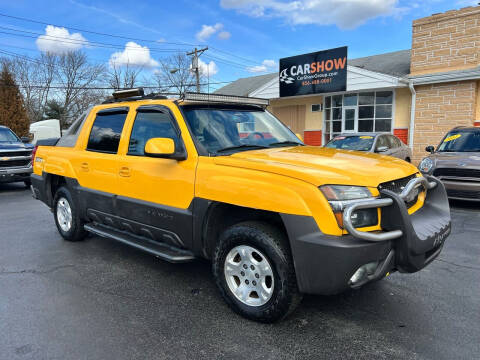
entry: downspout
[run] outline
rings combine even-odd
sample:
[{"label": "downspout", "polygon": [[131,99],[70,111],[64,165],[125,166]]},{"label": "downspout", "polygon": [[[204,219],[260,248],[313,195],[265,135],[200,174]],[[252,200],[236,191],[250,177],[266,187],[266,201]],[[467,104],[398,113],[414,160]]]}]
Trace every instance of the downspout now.
[{"label": "downspout", "polygon": [[409,146],[412,150],[413,152],[413,142],[414,136],[413,138],[414,133],[415,123],[415,117],[416,97],[416,92],[412,80],[410,80],[408,84],[411,94],[411,112],[410,117],[409,138]]}]

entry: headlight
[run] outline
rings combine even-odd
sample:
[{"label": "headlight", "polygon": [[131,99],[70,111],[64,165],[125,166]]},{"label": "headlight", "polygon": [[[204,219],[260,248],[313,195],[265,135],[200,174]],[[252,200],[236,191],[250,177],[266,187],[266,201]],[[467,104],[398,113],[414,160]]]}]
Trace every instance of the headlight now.
[{"label": "headlight", "polygon": [[429,173],[433,167],[434,164],[432,159],[428,158],[425,158],[420,162],[419,167],[418,167],[421,172],[425,173]]},{"label": "headlight", "polygon": [[[340,228],[343,228],[343,211],[348,204],[352,202],[372,198],[372,195],[368,188],[357,186],[333,185],[325,185],[320,187],[320,189],[327,199],[334,212],[335,217]],[[371,209],[364,209],[354,212],[351,217],[352,223],[356,228],[362,227],[373,226],[378,223],[378,215],[376,207]]]},{"label": "headlight", "polygon": [[348,200],[363,199],[372,197],[371,192],[365,187],[354,186],[336,185],[325,185],[320,187],[320,189],[327,199],[331,201],[333,200],[342,201]]}]

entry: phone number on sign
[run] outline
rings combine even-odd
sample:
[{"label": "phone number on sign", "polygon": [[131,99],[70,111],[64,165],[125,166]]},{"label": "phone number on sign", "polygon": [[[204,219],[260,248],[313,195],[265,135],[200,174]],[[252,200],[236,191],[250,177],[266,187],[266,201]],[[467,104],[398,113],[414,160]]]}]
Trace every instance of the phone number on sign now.
[{"label": "phone number on sign", "polygon": [[325,79],[319,79],[308,81],[304,81],[302,82],[302,86],[316,85],[323,84],[327,84],[332,82],[332,78],[327,78]]}]

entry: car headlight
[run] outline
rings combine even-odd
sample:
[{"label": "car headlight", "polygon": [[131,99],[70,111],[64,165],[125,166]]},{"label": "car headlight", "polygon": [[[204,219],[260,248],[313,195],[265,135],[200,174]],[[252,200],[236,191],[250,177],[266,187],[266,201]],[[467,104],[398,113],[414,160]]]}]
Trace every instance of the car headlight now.
[{"label": "car headlight", "polygon": [[334,185],[325,185],[320,187],[320,189],[325,196],[329,201],[343,201],[348,200],[363,199],[372,197],[372,195],[368,188],[364,187],[356,186]]},{"label": "car headlight", "polygon": [[[325,185],[320,187],[320,189],[327,199],[333,211],[338,224],[340,228],[343,228],[343,211],[348,204],[357,201],[373,198],[369,189],[365,187],[340,185]],[[375,226],[378,222],[378,212],[376,208],[369,209],[356,210],[352,215],[351,219],[353,226],[357,228],[362,227]]]},{"label": "car headlight", "polygon": [[427,157],[428,158],[424,158],[420,163],[418,167],[421,172],[425,173],[429,173],[433,167],[434,163],[433,160]]}]

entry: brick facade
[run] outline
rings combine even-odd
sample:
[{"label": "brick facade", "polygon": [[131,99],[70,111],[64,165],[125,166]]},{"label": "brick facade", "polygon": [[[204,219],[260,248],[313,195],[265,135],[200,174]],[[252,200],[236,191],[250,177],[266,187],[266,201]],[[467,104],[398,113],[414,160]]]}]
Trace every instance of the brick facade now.
[{"label": "brick facade", "polygon": [[473,68],[479,65],[480,55],[479,47],[480,41],[480,7],[469,7],[458,10],[453,10],[431,16],[413,21],[412,38],[411,65],[411,74],[413,75]]},{"label": "brick facade", "polygon": [[408,128],[397,128],[393,130],[393,134],[400,139],[403,143],[408,144]]},{"label": "brick facade", "polygon": [[457,126],[472,126],[475,120],[477,84],[476,81],[461,81],[463,82],[445,83],[418,86],[416,89],[417,95],[415,115],[414,144],[414,155],[413,162],[417,163],[421,158],[425,156],[425,147],[428,145],[437,145],[446,132]]},{"label": "brick facade", "polygon": [[[480,65],[480,6],[453,10],[413,21],[411,60],[411,75],[453,71],[474,68]],[[478,82],[468,81],[450,82],[416,86],[415,128],[413,138],[413,162],[417,163],[426,155],[425,150],[426,145],[437,145],[444,135],[455,126],[472,126],[476,121],[478,90]]]},{"label": "brick facade", "polygon": [[322,144],[322,131],[320,130],[305,130],[304,133],[304,143],[308,145],[315,146],[321,146]]}]

